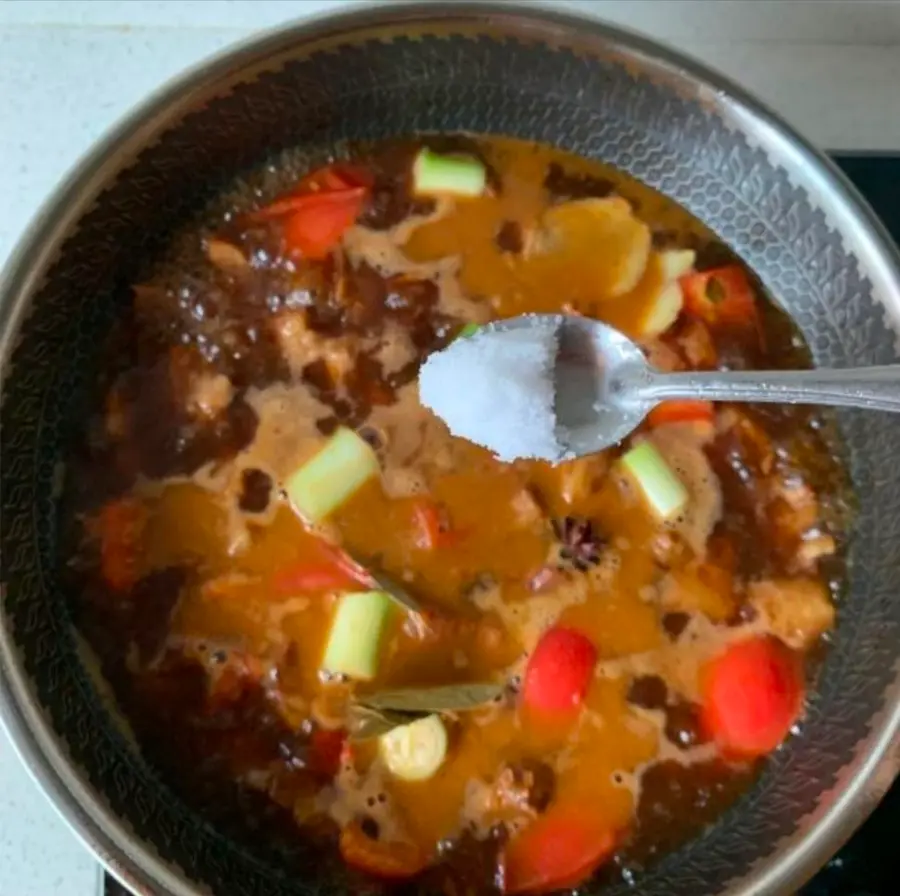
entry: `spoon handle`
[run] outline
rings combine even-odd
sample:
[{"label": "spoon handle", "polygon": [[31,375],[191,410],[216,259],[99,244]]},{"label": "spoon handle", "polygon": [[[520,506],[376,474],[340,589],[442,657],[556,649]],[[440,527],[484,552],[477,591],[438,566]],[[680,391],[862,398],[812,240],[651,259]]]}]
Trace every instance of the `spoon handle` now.
[{"label": "spoon handle", "polygon": [[827,405],[900,412],[900,364],[864,368],[791,371],[728,371],[665,373],[653,372],[640,390],[640,398],[655,402],[670,399],[699,399],[736,402],[758,402]]}]

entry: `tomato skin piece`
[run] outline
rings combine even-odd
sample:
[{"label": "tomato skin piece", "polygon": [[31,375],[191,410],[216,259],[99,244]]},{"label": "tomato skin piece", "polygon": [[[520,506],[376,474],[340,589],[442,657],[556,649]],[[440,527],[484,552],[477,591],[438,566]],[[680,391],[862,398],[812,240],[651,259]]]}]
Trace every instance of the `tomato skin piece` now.
[{"label": "tomato skin piece", "polygon": [[337,546],[321,542],[318,549],[322,559],[305,561],[281,570],[274,575],[271,581],[271,587],[277,594],[293,594],[298,592],[346,590],[360,585],[367,588],[373,587],[374,583],[369,573],[357,564]]},{"label": "tomato skin piece", "polygon": [[796,655],[779,640],[771,636],[754,636],[731,644],[709,662],[701,673],[702,717],[704,728],[726,756],[739,759],[757,758],[770,753],[785,739],[801,712],[805,694],[801,663]]},{"label": "tomato skin piece", "polygon": [[366,191],[362,188],[352,188],[344,190],[310,194],[299,198],[297,208],[286,217],[283,226],[283,235],[286,251],[314,260],[324,259],[334,249],[346,230],[354,224],[361,211]]},{"label": "tomato skin piece", "polygon": [[615,850],[617,839],[616,833],[588,810],[571,807],[553,810],[540,817],[507,845],[502,858],[504,885],[503,889],[505,894],[540,894],[576,887],[585,881]]},{"label": "tomato skin piece", "polygon": [[418,532],[416,539],[416,547],[427,550],[433,550],[440,544],[443,526],[440,509],[434,502],[425,500],[416,502],[413,513],[414,519]]},{"label": "tomato skin piece", "polygon": [[724,324],[757,327],[757,311],[754,291],[743,268],[738,265],[728,265],[704,271],[688,274],[679,281],[683,291],[685,311],[690,315],[702,319],[711,325]]},{"label": "tomato skin piece", "polygon": [[424,499],[416,502],[413,511],[413,516],[417,532],[415,543],[418,548],[429,551],[444,547],[449,547],[457,543],[463,536],[462,532],[450,528],[440,506],[432,500]]},{"label": "tomato skin piece", "polygon": [[139,544],[147,519],[147,512],[143,505],[135,499],[126,497],[111,501],[102,507],[97,517],[90,523],[90,530],[98,537],[100,544],[100,564],[101,574],[105,582],[116,591],[129,591],[138,581],[138,556]]},{"label": "tomato skin piece", "polygon": [[711,402],[699,400],[672,400],[662,402],[650,411],[647,417],[648,424],[653,427],[674,423],[691,422],[712,422],[714,415],[714,408]]},{"label": "tomato skin piece", "polygon": [[558,626],[547,630],[537,644],[526,667],[522,696],[523,704],[527,709],[541,713],[559,714],[573,712],[580,706],[591,682],[597,657],[596,647],[587,637],[576,629]]},{"label": "tomato skin piece", "polygon": [[283,195],[262,208],[249,213],[246,217],[250,222],[264,222],[284,217],[306,206],[310,199],[321,198],[329,194],[356,191],[364,197],[372,187],[372,176],[364,169],[337,163],[316,170],[304,177],[293,191]]},{"label": "tomato skin piece", "polygon": [[342,858],[353,868],[379,878],[387,880],[401,880],[415,876],[428,865],[428,856],[416,845],[404,842],[375,840],[367,836],[357,822],[352,822],[341,830],[339,845]]},{"label": "tomato skin piece", "polygon": [[297,189],[297,193],[313,193],[321,191],[331,191],[359,187],[369,190],[373,185],[372,173],[361,167],[341,162],[337,162],[315,170],[302,179]]},{"label": "tomato skin piece", "polygon": [[274,577],[272,585],[274,591],[280,594],[289,594],[312,591],[333,591],[351,588],[359,583],[356,578],[336,564],[323,562],[319,563],[305,563],[282,570]]},{"label": "tomato skin piece", "polygon": [[346,732],[342,729],[333,730],[318,728],[311,735],[309,765],[313,772],[332,778],[336,775],[340,768],[341,763],[347,738]]},{"label": "tomato skin piece", "polygon": [[246,219],[251,222],[281,221],[285,248],[288,254],[297,255],[314,260],[320,260],[327,257],[359,215],[371,189],[372,179],[368,172],[348,165],[337,163],[312,172],[302,180],[294,191],[279,198],[263,208],[249,214]]},{"label": "tomato skin piece", "polygon": [[255,223],[260,223],[274,220],[283,219],[297,212],[313,206],[323,205],[330,201],[335,201],[339,204],[347,200],[348,195],[362,195],[365,191],[361,188],[342,187],[336,190],[317,192],[296,192],[283,196],[264,207],[247,215],[246,220]]}]

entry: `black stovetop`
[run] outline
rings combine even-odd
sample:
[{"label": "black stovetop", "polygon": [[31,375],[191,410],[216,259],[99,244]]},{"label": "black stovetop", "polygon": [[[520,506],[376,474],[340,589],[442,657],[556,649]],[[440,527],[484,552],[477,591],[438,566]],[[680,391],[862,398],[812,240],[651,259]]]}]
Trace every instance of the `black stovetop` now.
[{"label": "black stovetop", "polygon": [[[850,841],[804,889],[797,896],[889,896],[897,893],[900,874],[900,781],[898,781],[881,804]],[[831,154],[835,160],[869,202],[900,245],[900,154],[860,154]],[[107,876],[104,896],[131,896],[121,886]]]}]

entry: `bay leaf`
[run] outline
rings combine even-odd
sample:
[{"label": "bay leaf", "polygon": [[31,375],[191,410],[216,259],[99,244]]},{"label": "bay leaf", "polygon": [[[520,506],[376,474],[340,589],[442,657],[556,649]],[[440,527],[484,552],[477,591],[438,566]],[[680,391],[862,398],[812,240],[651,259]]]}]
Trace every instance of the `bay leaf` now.
[{"label": "bay leaf", "polygon": [[361,704],[355,704],[350,707],[348,715],[348,735],[351,740],[362,740],[378,737],[424,716],[428,713],[418,713],[398,712],[390,710],[381,710]]},{"label": "bay leaf", "polygon": [[381,573],[373,573],[369,571],[377,587],[403,609],[412,614],[422,615],[422,607],[405,589],[400,586],[392,579]]},{"label": "bay leaf", "polygon": [[414,614],[421,614],[423,609],[417,600],[412,597],[409,592],[392,578],[374,567],[372,563],[368,563],[362,560],[359,556],[344,546],[343,551],[356,565],[368,575],[374,587],[383,592],[394,602],[407,611]]},{"label": "bay leaf", "polygon": [[472,710],[489,704],[500,697],[504,690],[503,685],[490,683],[470,683],[466,684],[454,684],[420,689],[408,688],[389,691],[383,691],[361,697],[359,702],[367,707],[381,711],[389,711],[424,714]]}]

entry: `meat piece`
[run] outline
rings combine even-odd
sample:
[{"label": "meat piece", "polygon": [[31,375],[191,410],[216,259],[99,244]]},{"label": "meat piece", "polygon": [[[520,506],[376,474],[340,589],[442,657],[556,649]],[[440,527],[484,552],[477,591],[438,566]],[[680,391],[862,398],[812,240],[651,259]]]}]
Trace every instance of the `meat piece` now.
[{"label": "meat piece", "polygon": [[716,622],[725,622],[733,616],[736,608],[731,574],[726,570],[708,563],[692,562],[685,567],[669,573],[660,584],[659,590],[661,606],[666,613],[701,613]]},{"label": "meat piece", "polygon": [[303,375],[304,371],[317,361],[323,362],[331,380],[332,387],[345,379],[353,369],[355,357],[348,340],[344,338],[328,338],[313,330],[308,325],[305,313],[301,311],[286,311],[278,314],[270,323],[283,356],[292,374],[296,377]]},{"label": "meat piece", "polygon": [[682,515],[675,524],[675,530],[698,557],[704,557],[709,539],[716,524],[722,516],[723,500],[721,485],[705,452],[706,434],[702,429],[689,424],[669,424],[654,431],[651,438],[690,494],[690,500]]},{"label": "meat piece", "polygon": [[199,373],[192,376],[188,387],[187,400],[187,410],[193,416],[208,420],[212,420],[228,407],[233,397],[233,387],[228,377],[223,374]]},{"label": "meat piece", "polygon": [[498,775],[495,786],[498,797],[504,804],[530,810],[535,813],[544,812],[551,802],[555,792],[555,772],[546,762],[527,758],[514,763],[507,764]]},{"label": "meat piece", "polygon": [[246,652],[234,650],[228,653],[225,662],[208,667],[208,684],[207,707],[211,713],[223,712],[227,714],[231,710],[244,710],[236,705],[244,698],[261,690],[261,684],[265,671],[263,664],[258,658]]},{"label": "meat piece", "polygon": [[275,335],[276,341],[290,369],[295,376],[299,376],[306,365],[311,361],[318,346],[319,337],[307,327],[305,314],[301,311],[287,311],[276,315],[272,320],[270,325]]},{"label": "meat piece", "polygon": [[190,417],[199,421],[213,421],[228,407],[234,396],[234,388],[229,378],[225,374],[213,372],[206,367],[201,356],[191,348],[184,346],[175,346],[169,350],[169,380],[173,401],[187,412]]},{"label": "meat piece", "polygon": [[643,350],[649,364],[662,372],[674,372],[684,370],[686,366],[676,350],[660,339],[655,339],[643,344]]},{"label": "meat piece", "polygon": [[765,628],[792,648],[803,649],[810,647],[823,633],[834,626],[835,611],[824,584],[814,579],[793,579],[770,580],[753,583],[749,586],[749,600]]},{"label": "meat piece", "polygon": [[409,333],[403,326],[386,321],[381,341],[374,355],[381,367],[383,373],[387,378],[402,373],[409,365],[417,365],[419,356],[418,351],[412,341]]},{"label": "meat piece", "polygon": [[809,572],[814,570],[820,559],[833,555],[837,549],[836,542],[832,536],[824,534],[806,534],[796,552],[796,562],[798,571]]},{"label": "meat piece", "polygon": [[836,550],[836,541],[820,529],[821,516],[818,498],[809,486],[800,481],[770,481],[769,493],[772,497],[766,511],[769,522],[775,535],[775,542],[785,560],[785,566],[789,572],[809,572],[815,569],[820,558],[834,554]]},{"label": "meat piece", "polygon": [[760,424],[746,414],[727,407],[717,416],[718,435],[710,453],[727,493],[731,519],[731,533],[740,547],[741,562],[746,571],[754,576],[786,573],[790,575],[814,570],[820,557],[835,553],[836,543],[822,528],[822,514],[818,495],[792,466],[783,448],[774,444]]},{"label": "meat piece", "polygon": [[340,383],[350,374],[354,367],[355,355],[349,340],[339,340],[334,339],[326,341],[322,349],[322,357],[335,383]]},{"label": "meat piece", "polygon": [[[213,460],[223,461],[233,456],[252,441],[258,421],[255,413],[241,394],[231,395],[231,387],[217,379],[203,379],[198,392],[191,398],[197,377],[213,376],[204,370],[203,360],[189,349],[179,347],[146,366],[132,368],[121,380],[120,387],[129,411],[129,431],[132,437],[126,444],[134,456],[134,463],[143,475],[155,479],[173,475],[188,474]],[[228,391],[228,401],[222,408],[217,407]],[[205,412],[196,416],[189,413],[190,408]],[[217,412],[208,418],[205,413],[215,408]]]},{"label": "meat piece", "polygon": [[732,448],[732,453],[739,462],[753,474],[767,476],[773,471],[776,458],[775,451],[770,438],[761,426],[745,413],[728,406],[719,413],[717,420],[717,429],[720,434],[727,434],[735,443]]},{"label": "meat piece", "polygon": [[249,266],[249,262],[240,249],[228,241],[216,238],[209,238],[205,243],[204,249],[209,261],[219,269],[232,274],[247,270]]},{"label": "meat piece", "polygon": [[253,441],[259,421],[254,409],[249,405],[243,395],[237,395],[220,414],[192,431],[190,438],[182,438],[175,446],[178,450],[178,454],[174,460],[178,469],[191,472],[211,460],[225,461],[233,457],[248,446]]},{"label": "meat piece", "polygon": [[655,533],[650,543],[650,549],[657,564],[663,569],[667,569],[678,564],[679,561],[683,561],[688,555],[689,549],[677,535],[670,531],[661,530]]},{"label": "meat piece", "polygon": [[691,368],[701,369],[715,369],[718,359],[716,349],[709,331],[704,322],[694,319],[689,319],[680,327],[676,340],[678,346]]},{"label": "meat piece", "polygon": [[780,538],[795,540],[802,538],[804,533],[815,526],[819,518],[819,508],[816,496],[812,489],[803,482],[795,481],[776,480],[771,482],[768,490],[772,507],[770,512],[771,522],[778,529]]},{"label": "meat piece", "polygon": [[520,490],[514,497],[511,504],[516,522],[523,528],[530,527],[540,522],[543,518],[543,511],[532,490],[526,487]]},{"label": "meat piece", "polygon": [[472,782],[469,791],[467,814],[483,823],[494,820],[525,815],[535,816],[547,809],[555,793],[555,774],[552,768],[541,760],[525,758],[516,762],[505,763],[492,782]]}]

